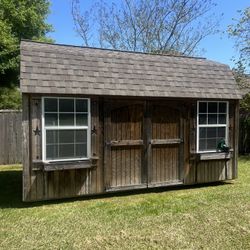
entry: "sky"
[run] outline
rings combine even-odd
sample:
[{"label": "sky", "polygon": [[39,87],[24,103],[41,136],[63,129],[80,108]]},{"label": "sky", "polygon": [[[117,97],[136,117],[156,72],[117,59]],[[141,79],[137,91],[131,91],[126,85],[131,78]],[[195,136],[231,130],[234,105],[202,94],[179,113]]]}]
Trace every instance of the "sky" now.
[{"label": "sky", "polygon": [[[219,16],[223,13],[221,19],[219,28],[221,32],[215,35],[212,35],[206,38],[200,43],[199,47],[205,51],[200,55],[208,59],[216,61],[227,64],[232,68],[234,65],[232,58],[238,55],[237,51],[234,47],[234,43],[233,39],[229,38],[226,32],[228,25],[233,23],[233,18],[239,17],[238,10],[244,9],[250,5],[250,0],[213,0],[217,5],[213,10],[214,13]],[[60,44],[77,45],[82,45],[82,40],[77,34],[74,28],[74,25],[71,13],[71,0],[51,0],[51,12],[47,19],[48,23],[53,24],[54,32],[48,34],[55,42]],[[92,0],[81,0],[83,8],[88,8],[91,4]]]}]

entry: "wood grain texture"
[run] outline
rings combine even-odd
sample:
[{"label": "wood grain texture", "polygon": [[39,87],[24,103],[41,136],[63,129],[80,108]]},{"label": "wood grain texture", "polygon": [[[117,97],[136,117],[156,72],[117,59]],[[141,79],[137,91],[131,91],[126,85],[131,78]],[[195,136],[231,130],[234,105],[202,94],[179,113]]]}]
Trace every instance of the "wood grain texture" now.
[{"label": "wood grain texture", "polygon": [[113,147],[128,146],[139,146],[143,145],[143,140],[111,140],[110,144],[112,148]]},{"label": "wood grain texture", "polygon": [[238,153],[239,145],[238,147],[239,137],[239,102],[238,100],[233,104],[235,104],[234,115],[234,148],[235,148],[234,151],[233,161],[232,178],[234,179],[238,177]]},{"label": "wood grain texture", "polygon": [[106,183],[106,190],[115,187],[125,187],[131,185],[137,185],[142,182],[141,171],[142,165],[143,135],[142,131],[143,113],[143,104],[138,102],[134,103],[124,103],[119,102],[115,103],[107,103],[109,111],[106,115],[104,123],[106,135],[105,136],[105,150],[106,152],[105,157],[110,157],[104,161],[110,163],[105,165],[105,171],[110,174],[105,175]]},{"label": "wood grain texture", "polygon": [[23,157],[22,161],[23,165],[23,201],[30,200],[31,179],[30,178],[31,172],[30,167],[31,169],[30,162],[30,100],[29,95],[23,93],[22,98],[22,151]]},{"label": "wood grain texture", "polygon": [[181,125],[181,114],[178,109],[172,108],[172,104],[165,103],[164,106],[162,102],[159,106],[159,104],[155,102],[152,105],[151,125],[152,135],[150,142],[152,146],[151,153],[151,175],[149,184],[158,183],[179,182],[181,178],[180,173],[180,168],[183,168],[183,163],[180,167],[180,150],[183,146],[183,132],[180,130],[184,128]]},{"label": "wood grain texture", "polygon": [[31,135],[32,155],[32,162],[42,160],[42,135],[41,116],[42,115],[41,112],[42,108],[41,107],[41,98],[37,97],[38,98],[31,98],[31,106],[30,104],[31,110]]},{"label": "wood grain texture", "polygon": [[218,160],[222,159],[229,160],[231,157],[231,153],[229,152],[230,153],[218,152],[218,153],[216,152],[214,153],[203,153],[199,154],[199,160],[203,161],[204,160]]},{"label": "wood grain texture", "polygon": [[1,140],[0,147],[0,165],[21,163],[22,161],[22,124],[22,112],[17,110],[0,110],[0,142]]},{"label": "wood grain texture", "polygon": [[[175,139],[174,138],[172,139],[155,139],[151,140],[150,144],[151,143],[153,145],[164,145],[175,144],[179,144],[183,142],[183,140],[179,138]],[[161,124],[162,128],[159,129],[159,131],[161,131],[164,135],[164,131],[165,127],[164,124]],[[165,136],[163,135],[162,135],[163,137]]]},{"label": "wood grain texture", "polygon": [[226,161],[222,160],[214,160],[212,161],[202,161],[198,163],[197,164],[197,183],[203,183],[212,182],[221,181],[226,179],[225,170],[226,172]]},{"label": "wood grain texture", "polygon": [[81,195],[100,193],[104,192],[103,187],[103,164],[99,159],[103,160],[103,147],[101,147],[99,141],[102,140],[103,131],[100,131],[99,103],[99,99],[93,99],[91,103],[91,130],[96,132],[91,134],[91,156],[90,160],[82,162],[65,162],[46,164],[42,162],[42,144],[41,135],[42,131],[38,134],[33,132],[41,130],[41,97],[36,95],[30,98],[26,95],[24,95],[23,108],[23,136],[24,150],[23,159],[24,163],[23,180],[23,200],[28,201],[53,199],[69,197],[73,197]]},{"label": "wood grain texture", "polygon": [[[24,163],[23,180],[23,200],[28,201],[54,199],[87,195],[113,191],[137,189],[141,188],[212,182],[235,178],[237,174],[237,152],[233,151],[233,159],[217,159],[211,157],[201,160],[196,153],[195,133],[196,129],[195,102],[183,102],[146,100],[141,101],[135,100],[112,100],[96,98],[91,98],[91,160],[84,162],[75,162],[47,164],[42,163],[42,140],[33,131],[41,128],[41,97],[24,95],[23,134],[23,159]],[[229,143],[231,148],[236,148],[237,138],[235,132],[237,128],[237,102],[230,102],[229,133]]]}]

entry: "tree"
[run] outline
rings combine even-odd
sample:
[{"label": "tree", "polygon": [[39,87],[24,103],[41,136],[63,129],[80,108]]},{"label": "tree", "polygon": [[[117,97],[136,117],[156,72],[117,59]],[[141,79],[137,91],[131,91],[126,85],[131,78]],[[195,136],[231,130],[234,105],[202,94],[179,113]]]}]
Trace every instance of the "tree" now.
[{"label": "tree", "polygon": [[139,0],[135,1],[131,0],[124,0],[111,4],[106,1],[95,1],[91,8],[83,12],[81,10],[80,0],[72,0],[72,14],[77,32],[83,40],[83,44],[87,46],[92,45],[104,48],[110,48],[123,50],[160,53],[163,52],[191,55],[197,52],[198,46],[201,40],[207,36],[216,32],[216,28],[218,24],[218,20],[211,17],[210,12],[214,5],[212,0]]},{"label": "tree", "polygon": [[46,24],[45,20],[49,12],[49,0],[0,0],[0,81],[1,87],[5,86],[18,85],[19,65],[19,45],[21,38],[25,39],[42,40],[46,39],[46,35],[52,28],[50,25]]},{"label": "tree", "polygon": [[243,98],[240,102],[240,143],[241,141],[240,147],[241,153],[249,153],[250,147],[250,132],[249,134],[250,128],[250,77],[248,74],[250,66],[250,6],[244,10],[239,11],[240,17],[239,19],[233,19],[235,23],[228,27],[228,32],[231,37],[235,38],[235,45],[239,52],[239,58],[236,62],[234,72],[235,78],[238,83],[244,94]]},{"label": "tree", "polygon": [[52,30],[52,27],[45,22],[45,20],[49,12],[49,0],[0,0],[0,108],[12,108],[16,109],[21,107],[21,101],[20,92],[17,87],[19,82],[19,45],[21,39],[29,39],[43,41],[52,41],[45,37],[47,33]]},{"label": "tree", "polygon": [[242,70],[242,66],[246,71],[250,66],[250,7],[249,7],[242,11],[239,11],[240,15],[240,19],[234,19],[235,23],[229,26],[228,31],[229,35],[234,38],[235,38],[235,44],[240,54],[239,61],[236,63],[241,67],[240,70]]},{"label": "tree", "polygon": [[1,87],[0,90],[0,109],[13,109],[17,110],[21,108],[21,95],[19,89],[15,87]]},{"label": "tree", "polygon": [[[242,11],[239,11],[240,15],[240,19],[232,19],[236,22],[228,27],[228,32],[231,37],[235,38],[235,45],[238,50],[240,54],[239,58],[236,62],[234,73],[235,78],[239,85],[243,90],[246,93],[244,97],[241,102],[241,109],[242,113],[247,113],[250,118],[250,77],[248,73],[247,75],[250,65],[250,7],[249,7]],[[250,119],[249,122],[250,124]]]}]

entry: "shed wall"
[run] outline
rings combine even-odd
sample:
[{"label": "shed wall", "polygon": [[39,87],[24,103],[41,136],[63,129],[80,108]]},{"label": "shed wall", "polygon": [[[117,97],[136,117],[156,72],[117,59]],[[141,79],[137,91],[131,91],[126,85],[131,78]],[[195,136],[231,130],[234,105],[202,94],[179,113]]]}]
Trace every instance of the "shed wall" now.
[{"label": "shed wall", "polygon": [[[120,187],[120,183],[131,183],[130,178],[134,178],[136,185],[130,188],[142,188],[153,186],[204,183],[237,178],[237,151],[238,101],[230,101],[230,116],[229,143],[233,150],[231,159],[216,159],[200,160],[196,153],[196,100],[187,101],[182,100],[166,102],[167,107],[179,110],[180,114],[180,125],[172,125],[173,135],[169,135],[169,139],[179,136],[183,139],[179,148],[178,144],[161,146],[157,145],[152,148],[148,142],[152,139],[159,143],[168,143],[172,141],[162,139],[163,134],[170,129],[169,125],[159,125],[158,120],[165,122],[166,124],[176,122],[177,117],[172,120],[162,118],[164,112],[160,113],[150,110],[154,106],[162,106],[163,100],[140,100],[141,106],[136,106],[136,109],[125,111],[131,114],[141,114],[141,125],[127,115],[121,114],[121,109],[109,114],[108,108],[111,100],[107,98],[91,98],[91,160],[84,163],[77,162],[45,165],[42,161],[41,96],[37,95],[23,94],[23,201],[55,199],[102,193],[108,192],[111,186]],[[117,145],[113,151],[108,151],[110,144],[106,142],[111,128],[115,141],[121,141],[133,144],[130,150],[126,144],[124,149]],[[179,165],[178,172],[174,175],[166,175],[168,170],[163,162],[168,162],[170,155],[174,161],[172,166]],[[127,131],[130,127],[135,135],[132,139],[132,133],[126,133],[123,138],[118,138],[123,131]],[[140,155],[140,182],[137,175],[137,162]],[[120,117],[124,123],[118,123],[114,126],[110,123],[112,119],[116,121]],[[111,160],[120,159],[120,162],[111,163],[107,155],[112,154]],[[124,99],[125,107],[130,105],[132,100]],[[118,99],[114,99],[112,103],[119,103]],[[162,173],[170,179],[163,179]],[[131,165],[129,158],[133,160],[134,165]],[[156,128],[150,132],[150,126]],[[143,145],[134,145],[143,141]],[[118,176],[116,170],[122,172]],[[180,133],[176,131],[181,127]],[[113,170],[108,168],[113,165]],[[153,135],[149,140],[149,134]],[[111,179],[106,178],[111,175]],[[125,126],[120,128],[116,126]],[[154,157],[150,158],[152,153]],[[33,131],[41,131],[36,133]],[[173,112],[172,117],[175,117]]]},{"label": "shed wall", "polygon": [[[91,98],[91,123],[97,132],[96,134],[92,133],[91,138],[91,148],[93,159],[80,169],[81,164],[77,163],[60,163],[47,166],[42,163],[42,140],[41,117],[41,96],[31,96],[24,93],[23,98],[23,164],[24,168],[23,173],[23,200],[27,201],[52,199],[72,197],[103,192],[103,142],[103,130],[102,125],[104,124],[98,120],[102,117],[99,112],[99,103],[97,99]],[[41,132],[37,134],[33,132],[37,130]],[[49,170],[51,167],[51,171],[45,171],[45,167]],[[62,170],[54,170],[59,167]]]}]

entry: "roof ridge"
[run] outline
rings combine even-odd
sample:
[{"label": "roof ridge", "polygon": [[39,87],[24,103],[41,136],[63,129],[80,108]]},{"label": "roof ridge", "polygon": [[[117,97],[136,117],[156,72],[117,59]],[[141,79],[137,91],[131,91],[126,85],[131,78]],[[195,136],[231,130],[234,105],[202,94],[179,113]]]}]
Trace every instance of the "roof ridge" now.
[{"label": "roof ridge", "polygon": [[145,52],[133,51],[124,50],[112,49],[95,47],[83,46],[77,45],[61,44],[57,43],[53,43],[37,41],[26,39],[21,39],[21,41],[28,42],[32,43],[45,44],[56,46],[60,46],[76,48],[82,48],[98,50],[110,51],[117,52],[127,53],[136,54],[153,55],[163,56],[174,57],[198,59],[202,59],[207,60],[207,58],[203,57],[193,56],[179,55],[165,54]]}]

